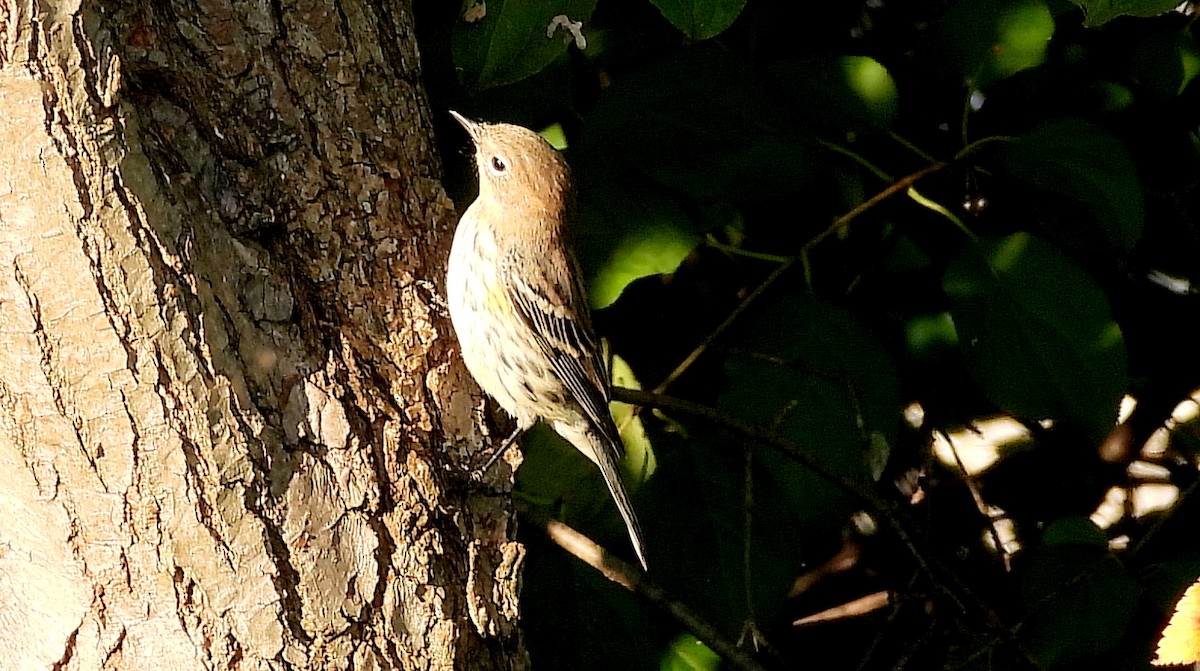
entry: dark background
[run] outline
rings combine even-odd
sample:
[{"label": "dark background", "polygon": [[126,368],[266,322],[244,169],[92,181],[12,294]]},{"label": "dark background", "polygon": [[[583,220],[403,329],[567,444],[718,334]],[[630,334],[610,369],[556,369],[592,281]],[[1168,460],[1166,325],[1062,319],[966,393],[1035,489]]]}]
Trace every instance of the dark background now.
[{"label": "dark background", "polygon": [[[1197,346],[1200,185],[1200,51],[1192,5],[1171,12],[1171,2],[1082,3],[1033,0],[931,0],[801,3],[748,0],[488,0],[483,18],[469,23],[455,2],[417,2],[422,59],[452,194],[464,210],[476,181],[467,139],[445,110],[541,130],[565,151],[580,191],[576,246],[595,303],[597,328],[628,368],[617,384],[654,389],[702,341],[710,348],[665,391],[776,430],[846,482],[872,490],[880,499],[866,502],[774,449],[714,424],[643,408],[626,432],[628,476],[646,532],[651,579],[753,653],[765,668],[925,669],[1146,669],[1173,603],[1200,572],[1196,479],[1200,437],[1193,422],[1174,422],[1166,449],[1142,451],[1145,442],[1200,383]],[[540,669],[716,669],[723,663],[673,620],[560,551],[528,523],[523,618],[533,665]],[[620,556],[633,559],[622,526],[594,469],[547,430],[527,436],[517,496],[573,524]],[[932,454],[933,437],[1012,417],[1028,430],[981,473],[971,473]],[[1180,498],[1166,511],[1111,516],[1102,529],[1090,517],[1107,494],[1129,496],[1148,483],[1174,487]],[[799,618],[882,591],[889,603],[856,616],[796,627]],[[559,13],[582,23],[583,49],[545,27]],[[714,339],[714,330],[766,281],[767,287]],[[1139,402],[1131,418],[1114,429],[1125,394]]]}]

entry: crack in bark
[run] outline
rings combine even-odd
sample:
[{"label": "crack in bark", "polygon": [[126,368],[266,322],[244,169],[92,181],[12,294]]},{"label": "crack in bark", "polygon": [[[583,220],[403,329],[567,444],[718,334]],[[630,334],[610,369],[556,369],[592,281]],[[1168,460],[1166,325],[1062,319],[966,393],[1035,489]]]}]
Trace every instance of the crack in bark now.
[{"label": "crack in bark", "polygon": [[102,663],[100,664],[101,668],[107,668],[115,655],[122,651],[127,634],[127,629],[122,627],[114,644],[107,650]]},{"label": "crack in bark", "polygon": [[64,396],[63,390],[70,387],[65,378],[59,375],[54,362],[56,355],[56,348],[50,337],[41,311],[40,302],[27,277],[20,267],[20,263],[14,263],[14,275],[18,285],[22,288],[30,307],[30,313],[34,321],[33,334],[38,343],[40,354],[40,364],[57,411],[74,428],[73,435],[80,452],[84,457],[105,492],[110,491],[96,458],[89,451],[83,433],[83,420]]},{"label": "crack in bark", "polygon": [[69,635],[65,643],[62,657],[53,664],[51,668],[55,671],[59,671],[68,667],[74,655],[78,636],[82,622],[74,628]]},{"label": "crack in bark", "polygon": [[42,90],[46,134],[70,170],[79,202],[84,211],[84,218],[90,217],[94,210],[87,178],[83,170],[78,140],[72,131],[72,123],[64,118],[66,105],[62,105],[56,91],[57,79],[45,64],[51,62],[51,55],[48,48],[43,52],[41,43],[50,41],[43,34],[43,27],[37,17],[46,10],[34,1],[33,17],[31,15],[31,52],[34,56],[30,62],[30,69],[34,72]]},{"label": "crack in bark", "polygon": [[305,630],[302,623],[303,613],[303,602],[299,593],[300,577],[298,572],[292,565],[290,548],[284,539],[281,531],[265,511],[254,502],[246,500],[247,510],[261,522],[268,542],[272,549],[270,558],[277,571],[271,580],[279,597],[284,620],[292,636],[306,645],[311,645],[315,638]]},{"label": "crack in bark", "polygon": [[301,112],[297,120],[304,124],[307,135],[305,144],[313,156],[323,164],[329,164],[328,157],[323,154],[318,139],[322,136],[314,118],[313,111],[304,103],[304,99],[294,85],[290,73],[290,65],[284,57],[284,52],[291,50],[289,43],[289,31],[286,21],[286,13],[281,0],[269,0],[272,16],[279,35],[270,41],[270,47],[263,50],[270,55],[276,67],[276,71],[282,80],[283,87],[295,109]]},{"label": "crack in bark", "polygon": [[[227,567],[232,571],[236,571],[235,559],[237,554],[223,537],[217,523],[219,516],[215,514],[208,496],[208,488],[204,486],[200,468],[202,462],[195,442],[178,426],[172,426],[180,440],[180,448],[183,454],[186,467],[186,481],[192,490],[200,523],[220,551],[218,555],[225,561]],[[171,423],[175,423],[172,412],[165,408],[167,416],[172,418]]]},{"label": "crack in bark", "polygon": [[84,18],[81,12],[72,15],[71,33],[76,52],[80,58],[80,67],[84,81],[84,91],[93,105],[93,113],[100,118],[115,118],[114,110],[104,103],[99,93],[98,77],[100,73],[99,63],[93,56],[91,48],[92,42],[85,33],[84,26]]}]

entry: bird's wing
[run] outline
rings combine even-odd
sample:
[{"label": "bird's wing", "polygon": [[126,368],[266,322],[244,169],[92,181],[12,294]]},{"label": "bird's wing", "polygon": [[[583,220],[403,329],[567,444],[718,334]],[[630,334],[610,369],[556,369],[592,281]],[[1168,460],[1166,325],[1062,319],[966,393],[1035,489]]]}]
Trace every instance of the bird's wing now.
[{"label": "bird's wing", "polygon": [[529,268],[525,268],[526,278],[512,272],[507,286],[517,312],[530,328],[538,345],[550,360],[552,369],[601,434],[605,435],[617,450],[622,450],[623,446],[609,410],[609,385],[607,373],[588,315],[586,297],[578,272],[570,260],[565,260],[565,266],[575,272],[545,272],[553,261],[538,266],[531,277]]}]

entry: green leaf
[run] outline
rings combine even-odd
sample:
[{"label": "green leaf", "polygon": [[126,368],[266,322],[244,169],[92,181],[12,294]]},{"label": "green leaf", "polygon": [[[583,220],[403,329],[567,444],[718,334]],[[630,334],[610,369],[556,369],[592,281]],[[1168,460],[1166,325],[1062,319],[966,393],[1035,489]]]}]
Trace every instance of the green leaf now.
[{"label": "green leaf", "polygon": [[1129,251],[1140,237],[1143,220],[1143,197],[1134,162],[1122,144],[1102,128],[1081,120],[1067,118],[1047,122],[1013,141],[999,146],[995,157],[997,170],[1039,188],[1063,196],[1083,205],[1090,211],[1101,234],[1113,250]]},{"label": "green leaf", "polygon": [[1152,17],[1160,15],[1179,6],[1178,0],[1070,0],[1085,11],[1085,26],[1094,27],[1102,25],[1120,16]]},{"label": "green leaf", "polygon": [[1159,100],[1166,101],[1180,95],[1187,86],[1200,72],[1200,50],[1188,32],[1179,30],[1177,26],[1167,25],[1144,36],[1133,48],[1131,79]]},{"label": "green leaf", "polygon": [[705,43],[695,46],[625,78],[610,87],[587,120],[577,147],[583,166],[595,166],[608,172],[595,177],[610,181],[636,181],[643,176],[675,193],[702,201],[743,201],[795,193],[819,170],[810,136],[791,123],[787,114],[774,103],[751,66]]},{"label": "green leaf", "polygon": [[1117,405],[1127,385],[1126,357],[1122,333],[1113,319],[1106,297],[1083,270],[1049,243],[1026,234],[1016,234],[995,241],[974,240],[951,263],[942,281],[968,369],[986,394],[997,405],[1016,416],[1032,421],[1050,418],[1079,422],[1098,443],[1115,423]]},{"label": "green leaf", "polygon": [[[747,586],[743,555],[744,523],[744,488],[742,443],[710,424],[684,420],[679,423],[646,422],[657,447],[661,446],[660,470],[639,495],[639,512],[650,511],[642,519],[648,542],[652,544],[651,559],[656,578],[669,593],[689,594],[689,604],[711,619],[714,626],[732,638],[747,617],[745,594],[764,584],[779,584],[764,577],[762,570],[774,576],[774,570],[797,571],[802,564],[786,561],[776,552],[764,552],[757,541],[752,559],[753,583]],[[764,599],[755,594],[755,603],[762,612],[770,612],[781,597],[778,589]],[[764,521],[759,516],[756,529],[769,533],[778,528],[795,530],[794,518],[781,527],[775,527],[772,520]],[[756,533],[756,541],[764,534]]]},{"label": "green leaf", "polygon": [[1176,603],[1185,590],[1200,577],[1200,552],[1180,552],[1171,555],[1166,559],[1150,566],[1138,577],[1150,600],[1157,608],[1167,613],[1172,611]]},{"label": "green leaf", "polygon": [[545,667],[583,671],[607,671],[613,669],[652,669],[661,656],[662,641],[648,635],[653,629],[650,613],[636,597],[550,542],[540,530],[522,524],[517,536],[531,549],[524,563],[520,598],[523,611],[537,615],[522,622],[531,654]]},{"label": "green leaf", "polygon": [[[643,207],[631,212],[627,207],[632,201],[629,197],[611,204],[605,220],[620,222],[611,226],[595,219],[604,216],[597,212],[584,212],[580,226],[587,237],[577,246],[589,279],[588,296],[593,308],[603,308],[614,302],[629,283],[641,277],[672,272],[701,240],[692,229],[689,217],[671,201],[666,199],[642,201]],[[613,209],[627,214],[612,214]]]},{"label": "green leaf", "polygon": [[[517,488],[522,494],[540,504],[550,505],[566,500],[566,506],[579,508],[590,511],[597,511],[604,506],[607,493],[600,477],[591,462],[552,430],[549,426],[539,423],[522,436],[521,443],[524,459],[517,473]],[[587,481],[593,481],[584,486],[580,484]]]},{"label": "green leaf", "polygon": [[1079,546],[1088,546],[1102,550],[1107,550],[1108,544],[1104,533],[1096,524],[1086,517],[1067,517],[1056,520],[1047,528],[1042,537],[1042,543],[1045,547],[1074,545]]},{"label": "green leaf", "polygon": [[[1064,542],[1048,543],[1034,551],[1029,564],[1021,577],[1020,590],[1028,612],[1020,634],[1033,653],[1049,667],[1076,660],[1094,658],[1109,651],[1119,642],[1135,616],[1139,588],[1120,561],[1108,551],[1106,544],[1097,545],[1092,538],[1083,543],[1061,538]],[[1077,530],[1082,530],[1087,521],[1081,518],[1071,522],[1059,521]]]},{"label": "green leaf", "polygon": [[952,318],[948,313],[943,312],[924,315],[918,315],[908,320],[905,327],[906,343],[908,351],[915,360],[931,359],[938,352],[958,345],[957,335]]},{"label": "green leaf", "polygon": [[873,59],[863,56],[813,56],[800,61],[775,63],[771,66],[770,73],[779,91],[793,103],[795,112],[802,118],[844,130],[848,121],[871,127],[885,127],[891,124],[898,110],[898,92],[895,82],[885,67]]},{"label": "green leaf", "polygon": [[667,20],[690,39],[696,41],[708,39],[717,35],[729,27],[741,12],[745,4],[745,0],[651,0]]},{"label": "green leaf", "polygon": [[[464,4],[464,13],[454,25],[452,40],[453,59],[467,88],[486,89],[514,83],[537,73],[566,53],[569,44],[586,49],[586,28],[595,6],[595,0],[491,0],[481,1],[467,0]],[[581,22],[582,26],[576,28],[578,35],[574,35],[557,17],[565,17],[570,23]]]},{"label": "green leaf", "polygon": [[1021,71],[1041,64],[1055,27],[1052,15],[1046,5],[1039,0],[960,0],[945,13],[941,24],[943,39],[949,50],[950,62],[974,88],[981,88]]},{"label": "green leaf", "polygon": [[[680,592],[695,592],[711,605],[715,623],[732,637],[750,614],[742,606],[746,592],[762,618],[779,609],[788,584],[812,557],[803,553],[815,545],[837,541],[855,505],[835,486],[771,447],[755,445],[706,424],[683,422],[684,450],[662,449],[664,463],[648,490],[663,487],[670,478],[681,478],[666,507],[691,513],[665,526],[676,539],[665,550],[682,565],[686,561],[692,573],[666,579]],[[895,364],[878,340],[848,313],[810,296],[789,296],[774,304],[763,306],[728,343],[739,351],[726,362],[727,385],[716,406],[745,420],[770,426],[799,442],[811,457],[851,479],[868,482],[873,447],[894,443],[901,422],[901,398]],[[749,455],[754,495],[750,553],[752,583],[744,584],[743,562],[745,467]]]},{"label": "green leaf", "polygon": [[[657,460],[640,416],[631,405],[614,401],[611,405],[611,410],[625,448],[625,458],[622,465],[631,476],[627,479],[631,484],[643,482],[653,475],[657,467]],[[637,379],[628,363],[619,356],[613,354],[611,377],[613,386],[635,389],[642,389],[641,383]]]},{"label": "green leaf", "polygon": [[580,185],[580,217],[576,227],[576,249],[588,278],[593,306],[610,304],[631,280],[658,273],[669,273],[703,239],[703,233],[730,223],[731,204],[792,194],[811,182],[819,167],[813,147],[766,94],[750,66],[706,43],[691,48],[614,83],[604,94],[571,147],[570,161]]},{"label": "green leaf", "polygon": [[691,634],[682,634],[675,639],[671,643],[659,666],[660,671],[714,671],[720,667],[720,660],[719,656]]},{"label": "green leaf", "polygon": [[[880,443],[893,444],[900,426],[902,406],[898,374],[894,361],[877,338],[847,312],[809,295],[785,298],[746,325],[745,337],[735,344],[742,353],[730,357],[726,370],[730,385],[719,401],[719,406],[749,421],[775,427],[811,451],[813,457],[850,478],[869,480],[869,448]],[[763,451],[762,459],[771,466],[767,471],[775,476],[784,495],[794,497],[795,508],[829,514],[826,505],[813,499],[830,496],[834,492],[804,469],[770,451]]]}]

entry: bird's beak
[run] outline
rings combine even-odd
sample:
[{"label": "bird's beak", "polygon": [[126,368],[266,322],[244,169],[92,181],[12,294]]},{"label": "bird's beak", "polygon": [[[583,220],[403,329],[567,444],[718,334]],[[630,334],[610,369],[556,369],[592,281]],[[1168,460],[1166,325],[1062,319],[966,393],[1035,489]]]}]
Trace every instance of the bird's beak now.
[{"label": "bird's beak", "polygon": [[472,121],[456,111],[450,109],[449,112],[464,128],[473,139],[478,139],[481,128],[479,123]]}]

